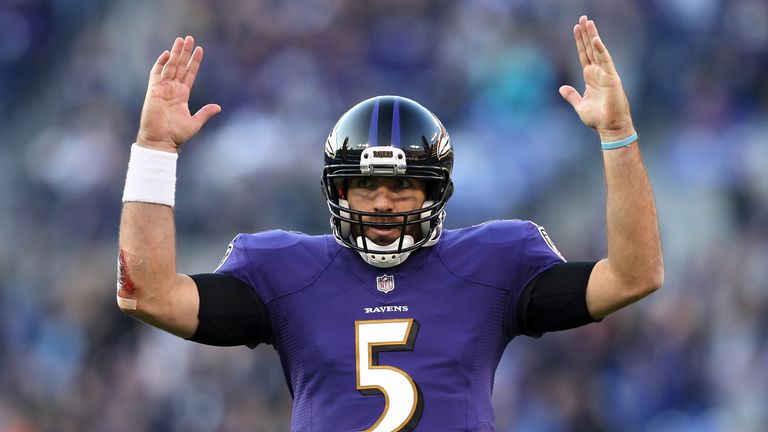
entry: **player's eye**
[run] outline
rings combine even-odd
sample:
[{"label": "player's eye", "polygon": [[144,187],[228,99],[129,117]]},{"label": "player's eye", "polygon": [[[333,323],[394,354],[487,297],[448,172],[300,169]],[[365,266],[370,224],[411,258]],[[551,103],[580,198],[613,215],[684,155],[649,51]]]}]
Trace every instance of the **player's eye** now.
[{"label": "player's eye", "polygon": [[413,182],[411,179],[403,178],[399,178],[396,184],[398,189],[403,189],[412,188],[413,186]]},{"label": "player's eye", "polygon": [[353,181],[353,187],[364,188],[369,188],[373,187],[373,183],[371,179],[367,178],[358,178]]}]

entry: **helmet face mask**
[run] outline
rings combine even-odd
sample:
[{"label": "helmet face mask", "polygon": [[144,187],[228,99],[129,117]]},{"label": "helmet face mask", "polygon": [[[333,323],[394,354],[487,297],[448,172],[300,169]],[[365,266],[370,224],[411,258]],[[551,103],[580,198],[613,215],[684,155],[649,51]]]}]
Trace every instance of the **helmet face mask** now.
[{"label": "helmet face mask", "polygon": [[[451,172],[453,163],[453,152],[447,132],[436,116],[414,101],[396,96],[379,96],[359,103],[343,115],[329,134],[325,149],[325,164],[322,177],[323,190],[331,216],[331,227],[336,240],[342,245],[359,251],[369,263],[383,267],[395,265],[403,261],[412,250],[434,244],[439,237],[445,213],[444,208],[452,192]],[[349,180],[357,177],[388,177],[418,179],[427,185],[426,198],[423,207],[407,211],[380,213],[351,209],[347,200],[346,189]],[[389,246],[378,245],[362,234],[369,228],[400,228],[399,238]],[[409,234],[418,233],[415,237]]]},{"label": "helmet face mask", "polygon": [[[334,233],[345,239],[349,239],[350,235],[359,236],[368,228],[399,228],[400,236],[396,252],[406,252],[419,248],[430,239],[429,235],[441,226],[444,213],[445,199],[432,200],[426,199],[421,208],[406,211],[382,213],[352,209],[347,199],[339,198],[335,200],[328,200],[327,204],[332,216],[331,222]],[[368,253],[368,243],[373,241],[362,235],[362,245],[354,243],[345,246]],[[412,235],[415,243],[411,246],[403,246],[403,242],[406,235]],[[443,189],[443,194],[449,193],[449,189]]]}]

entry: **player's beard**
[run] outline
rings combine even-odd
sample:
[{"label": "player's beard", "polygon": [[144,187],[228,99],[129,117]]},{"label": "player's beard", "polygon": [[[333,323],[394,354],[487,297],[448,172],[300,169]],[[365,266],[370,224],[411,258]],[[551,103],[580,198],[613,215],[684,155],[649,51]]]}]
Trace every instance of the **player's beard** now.
[{"label": "player's beard", "polygon": [[[400,239],[402,232],[402,227],[385,227],[365,226],[363,230],[367,239],[380,246],[387,246]],[[363,222],[370,223],[403,223],[403,217],[379,217],[363,216]],[[420,240],[422,236],[420,224],[410,224],[405,227],[406,235],[412,236],[415,242]],[[353,225],[353,233],[356,237],[360,235],[360,225]],[[413,220],[418,219],[418,215],[413,215],[408,219]],[[352,219],[357,219],[354,215]]]}]

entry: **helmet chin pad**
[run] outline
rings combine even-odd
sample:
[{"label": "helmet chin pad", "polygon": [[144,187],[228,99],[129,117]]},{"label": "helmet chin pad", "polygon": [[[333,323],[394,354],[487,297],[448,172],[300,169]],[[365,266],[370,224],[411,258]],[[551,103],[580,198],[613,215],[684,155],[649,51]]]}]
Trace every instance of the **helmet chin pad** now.
[{"label": "helmet chin pad", "polygon": [[[361,235],[354,239],[356,244],[360,247],[367,247],[368,252],[358,251],[361,256],[367,263],[380,268],[387,268],[395,266],[405,261],[410,254],[410,251],[406,252],[397,253],[398,245],[400,242],[400,237],[388,245],[379,245],[368,239],[363,239]],[[413,237],[406,234],[403,238],[403,249],[413,245],[414,241]]]}]

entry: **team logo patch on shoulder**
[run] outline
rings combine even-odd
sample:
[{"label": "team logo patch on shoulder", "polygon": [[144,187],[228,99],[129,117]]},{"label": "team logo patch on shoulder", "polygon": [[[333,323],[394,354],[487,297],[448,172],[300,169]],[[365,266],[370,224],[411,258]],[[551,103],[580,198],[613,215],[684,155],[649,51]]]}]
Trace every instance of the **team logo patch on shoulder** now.
[{"label": "team logo patch on shoulder", "polygon": [[560,257],[563,261],[567,261],[557,248],[554,243],[549,236],[543,226],[537,226],[538,230],[541,236],[549,248]]},{"label": "team logo patch on shoulder", "polygon": [[377,277],[377,290],[386,293],[393,291],[395,289],[394,276],[385,274]]}]

